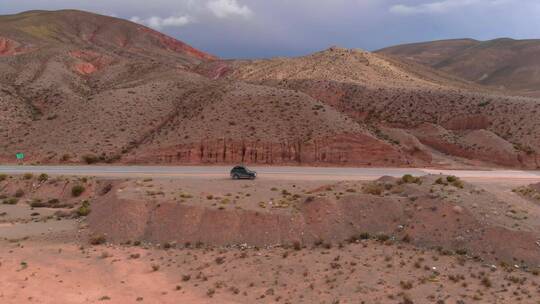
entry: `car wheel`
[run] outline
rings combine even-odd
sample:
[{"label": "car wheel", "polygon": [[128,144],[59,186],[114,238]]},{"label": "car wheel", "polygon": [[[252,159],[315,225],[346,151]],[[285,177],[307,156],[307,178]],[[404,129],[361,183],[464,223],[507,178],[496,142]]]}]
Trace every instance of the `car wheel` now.
[{"label": "car wheel", "polygon": [[233,180],[238,180],[239,178],[240,177],[236,174],[235,174],[232,176]]}]

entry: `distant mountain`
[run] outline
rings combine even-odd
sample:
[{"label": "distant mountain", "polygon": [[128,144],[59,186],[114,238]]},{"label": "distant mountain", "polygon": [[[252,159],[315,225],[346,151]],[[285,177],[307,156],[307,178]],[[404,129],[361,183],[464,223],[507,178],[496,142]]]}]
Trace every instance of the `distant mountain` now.
[{"label": "distant mountain", "polygon": [[378,53],[395,56],[399,58],[403,58],[417,62],[479,84],[493,86],[499,88],[518,92],[524,95],[540,97],[540,40],[516,40],[504,38],[487,41],[479,41],[470,39],[452,40],[446,40],[402,45],[381,49]]}]

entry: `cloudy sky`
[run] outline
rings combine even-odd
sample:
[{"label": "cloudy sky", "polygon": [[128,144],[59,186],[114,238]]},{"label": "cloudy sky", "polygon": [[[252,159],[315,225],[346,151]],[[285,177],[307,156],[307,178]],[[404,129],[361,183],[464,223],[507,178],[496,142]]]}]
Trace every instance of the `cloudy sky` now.
[{"label": "cloudy sky", "polygon": [[402,43],[466,37],[484,40],[501,37],[522,38],[540,38],[540,0],[0,0],[0,14],[11,14],[27,10],[40,9],[52,10],[66,8],[82,9],[132,20],[157,29],[201,49],[225,58],[245,58],[302,55],[334,45],[371,50]]}]

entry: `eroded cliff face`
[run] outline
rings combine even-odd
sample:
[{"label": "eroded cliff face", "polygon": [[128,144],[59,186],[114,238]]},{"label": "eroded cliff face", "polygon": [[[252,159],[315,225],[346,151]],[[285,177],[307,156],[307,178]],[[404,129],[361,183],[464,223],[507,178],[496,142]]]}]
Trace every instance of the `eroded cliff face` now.
[{"label": "eroded cliff face", "polygon": [[483,124],[481,118],[476,122],[457,119],[458,123],[454,124],[455,130],[448,130],[438,125],[425,123],[410,131],[419,139],[421,143],[449,155],[478,160],[497,165],[530,169],[538,168],[539,164],[538,159],[538,155],[533,151],[526,151],[504,139],[489,130],[481,129],[470,130],[466,128],[479,127]]},{"label": "eroded cliff face", "polygon": [[[107,194],[92,201],[92,212],[88,218],[89,229],[94,233],[105,235],[108,241],[122,243],[135,240],[161,244],[168,242],[179,244],[198,244],[220,246],[245,244],[260,247],[297,242],[308,245],[321,240],[336,244],[361,233],[393,235],[398,239],[408,236],[413,244],[422,247],[439,247],[453,250],[462,249],[491,261],[497,259],[505,261],[519,260],[535,266],[540,260],[536,243],[538,232],[512,230],[481,218],[466,206],[457,207],[454,202],[422,192],[412,192],[417,199],[413,201],[402,197],[359,194],[347,195],[337,200],[332,197],[317,197],[299,203],[294,210],[278,209],[251,210],[240,208],[228,208],[220,209],[199,203],[194,204],[146,196],[132,197],[123,194],[126,189],[126,183],[117,185]],[[477,200],[490,200],[489,193],[479,192],[473,197]],[[432,185],[436,177],[434,175],[425,185]]]},{"label": "eroded cliff face", "polygon": [[224,139],[203,141],[203,142],[156,149],[143,149],[122,159],[124,162],[139,163],[240,163],[267,164],[336,164],[368,166],[372,165],[387,166],[402,166],[413,165],[415,161],[414,157],[402,151],[396,146],[367,135],[357,134],[344,134],[306,142],[300,141],[273,142],[251,141],[237,141]]}]

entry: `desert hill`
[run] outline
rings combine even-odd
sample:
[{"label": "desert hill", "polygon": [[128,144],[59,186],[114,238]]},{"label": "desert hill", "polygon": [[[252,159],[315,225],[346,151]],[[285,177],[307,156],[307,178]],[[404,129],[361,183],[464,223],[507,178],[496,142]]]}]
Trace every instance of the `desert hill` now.
[{"label": "desert hill", "polygon": [[448,40],[402,45],[381,49],[378,53],[390,55],[420,63],[476,83],[519,92],[524,95],[539,97],[540,93],[539,89],[540,85],[540,40],[517,40],[506,38],[487,41],[480,41],[469,39]]},{"label": "desert hill", "polygon": [[36,11],[0,17],[0,40],[4,41],[0,59],[0,94],[3,112],[0,133],[3,138],[2,157],[11,156],[14,151],[25,151],[33,161],[50,161],[62,158],[80,157],[82,153],[116,154],[120,148],[150,129],[170,111],[172,98],[197,87],[197,82],[205,80],[201,77],[185,71],[204,60],[211,60],[215,57],[197,50],[181,42],[145,27],[120,19],[71,10],[54,12]]},{"label": "desert hill", "polygon": [[439,159],[439,153],[467,159],[480,160],[507,166],[537,167],[538,138],[540,123],[535,114],[540,108],[540,103],[536,99],[507,96],[488,92],[486,88],[413,63],[359,50],[350,50],[332,47],[326,51],[303,57],[247,61],[215,61],[201,64],[198,70],[214,79],[233,79],[282,88],[298,90],[337,109],[358,123],[364,125],[380,139],[395,143],[410,155],[433,162],[448,163],[448,159]]},{"label": "desert hill", "polygon": [[531,168],[538,167],[540,123],[536,116],[540,106],[538,100],[493,94],[485,87],[411,61],[384,55],[336,47],[304,57],[260,60],[222,60],[141,25],[124,20],[85,12],[69,11],[35,11],[0,17],[0,139],[0,162],[14,162],[14,153],[25,152],[28,162],[39,163],[121,162],[126,163],[236,163],[405,166],[457,166],[496,165]]},{"label": "desert hill", "polygon": [[[77,11],[44,12],[40,11],[0,17],[3,48],[0,64],[2,68],[1,95],[2,108],[1,135],[4,140],[0,154],[3,161],[12,161],[16,151],[25,152],[31,162],[89,162],[106,161],[190,163],[251,161],[268,163],[303,162],[342,162],[355,161],[359,164],[390,164],[403,165],[411,161],[402,156],[398,147],[378,139],[362,126],[354,122],[345,115],[304,94],[288,90],[227,80],[215,81],[191,71],[199,64],[217,59],[181,42],[129,21]],[[348,139],[344,144],[339,138]]]}]

